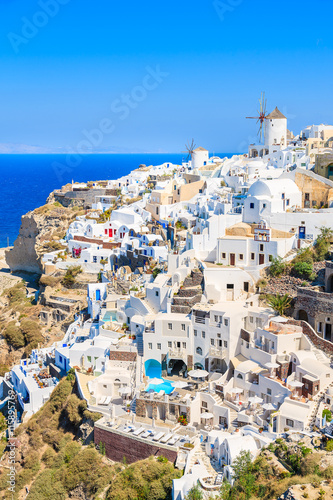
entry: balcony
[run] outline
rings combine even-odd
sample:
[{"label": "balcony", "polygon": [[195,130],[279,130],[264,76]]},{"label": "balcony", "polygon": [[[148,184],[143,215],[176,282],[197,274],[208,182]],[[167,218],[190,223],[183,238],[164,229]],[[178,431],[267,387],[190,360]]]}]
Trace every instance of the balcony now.
[{"label": "balcony", "polygon": [[182,359],[185,358],[186,354],[186,353],[185,349],[179,348],[175,348],[173,349],[169,349],[168,351],[168,355],[169,359],[174,358],[178,358]]},{"label": "balcony", "polygon": [[256,341],[254,343],[254,347],[257,349],[259,349],[265,352],[274,355],[272,354],[276,354],[276,353],[275,349],[269,348],[267,344]]},{"label": "balcony", "polygon": [[225,358],[227,354],[227,349],[220,347],[215,347],[211,346],[209,350],[209,355],[210,357]]}]

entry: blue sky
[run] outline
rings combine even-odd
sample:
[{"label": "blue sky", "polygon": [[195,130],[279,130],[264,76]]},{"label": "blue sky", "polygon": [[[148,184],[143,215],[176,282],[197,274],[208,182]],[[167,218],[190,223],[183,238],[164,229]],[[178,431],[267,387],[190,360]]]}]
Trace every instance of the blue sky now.
[{"label": "blue sky", "polygon": [[[59,151],[84,147],[87,134],[97,150],[133,152],[181,152],[186,141],[193,137],[196,143],[216,152],[242,152],[255,137],[257,130],[255,123],[244,118],[255,114],[261,91],[266,90],[269,111],[277,105],[289,118],[289,128],[295,132],[312,123],[332,123],[333,39],[331,35],[332,0],[322,0],[319,7],[310,0],[270,2],[259,0],[223,0],[219,2],[198,0],[128,2],[75,0],[2,0],[0,31],[1,76],[0,81],[0,151],[19,149],[18,145],[37,146],[36,151]],[[154,79],[157,70],[160,76]]]}]

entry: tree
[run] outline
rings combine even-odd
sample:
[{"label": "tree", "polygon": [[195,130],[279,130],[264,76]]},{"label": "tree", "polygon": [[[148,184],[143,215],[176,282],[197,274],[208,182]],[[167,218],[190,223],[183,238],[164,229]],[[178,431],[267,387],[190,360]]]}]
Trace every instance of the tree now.
[{"label": "tree", "polygon": [[153,271],[153,278],[155,279],[159,273],[160,274],[162,272],[161,269],[155,267]]},{"label": "tree", "polygon": [[239,454],[234,461],[232,465],[234,473],[235,487],[238,491],[243,492],[246,499],[250,499],[256,489],[256,478],[253,473],[253,467],[250,452],[243,450]]},{"label": "tree", "polygon": [[274,277],[279,276],[285,272],[285,264],[280,256],[272,259],[271,264],[269,268],[269,271],[270,275]]},{"label": "tree", "polygon": [[278,293],[279,294],[269,296],[267,302],[270,307],[276,311],[279,315],[283,316],[286,310],[290,307],[292,299],[288,294],[283,295],[283,296]]},{"label": "tree", "polygon": [[201,489],[200,489],[198,485],[194,485],[189,491],[185,498],[185,500],[202,500],[203,498],[203,493]]},{"label": "tree", "polygon": [[65,275],[61,282],[65,287],[69,288],[75,283],[77,275],[83,272],[81,266],[77,265],[73,265],[68,267]]},{"label": "tree", "polygon": [[331,242],[333,238],[333,232],[332,228],[329,228],[324,226],[320,228],[320,232],[317,238],[316,242],[314,246],[315,247],[316,259],[317,261],[321,261],[327,258]]}]

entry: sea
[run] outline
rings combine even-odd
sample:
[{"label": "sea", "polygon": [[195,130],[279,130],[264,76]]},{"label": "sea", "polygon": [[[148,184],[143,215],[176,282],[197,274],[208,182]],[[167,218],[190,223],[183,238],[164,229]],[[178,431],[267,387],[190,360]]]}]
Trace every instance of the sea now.
[{"label": "sea", "polygon": [[[51,155],[37,154],[16,154],[0,155],[0,248],[13,245],[19,232],[22,215],[44,204],[49,194],[54,190],[68,183],[101,180],[116,179],[137,168],[142,164],[149,165],[159,165],[165,162],[180,164],[184,159],[183,154],[145,154],[102,154],[68,155],[55,154]],[[220,153],[215,156],[226,157],[232,157],[231,153]]]}]

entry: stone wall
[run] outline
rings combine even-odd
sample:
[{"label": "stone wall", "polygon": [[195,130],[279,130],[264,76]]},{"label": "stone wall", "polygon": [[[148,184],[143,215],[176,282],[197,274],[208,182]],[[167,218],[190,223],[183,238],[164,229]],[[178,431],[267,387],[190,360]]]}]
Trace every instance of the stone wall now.
[{"label": "stone wall", "polygon": [[108,430],[102,429],[95,425],[94,432],[94,441],[97,446],[101,443],[105,444],[106,457],[114,461],[122,462],[124,457],[126,458],[128,464],[130,464],[140,460],[146,459],[152,456],[165,456],[170,462],[175,463],[177,456],[177,451],[165,448],[161,446],[145,442],[116,433]]},{"label": "stone wall", "polygon": [[316,333],[307,322],[300,320],[289,319],[288,322],[290,324],[302,326],[303,334],[306,335],[315,347],[323,351],[329,357],[333,356],[333,344],[330,342],[318,336]]}]

